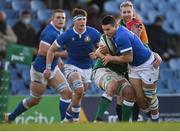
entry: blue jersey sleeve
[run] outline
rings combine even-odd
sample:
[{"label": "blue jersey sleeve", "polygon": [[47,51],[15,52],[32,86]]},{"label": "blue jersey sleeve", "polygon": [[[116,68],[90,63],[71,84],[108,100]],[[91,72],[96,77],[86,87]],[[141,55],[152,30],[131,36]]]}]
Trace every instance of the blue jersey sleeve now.
[{"label": "blue jersey sleeve", "polygon": [[54,41],[56,39],[57,35],[51,32],[48,32],[48,34],[45,30],[44,33],[43,31],[40,37],[40,41],[42,41],[51,45]]},{"label": "blue jersey sleeve", "polygon": [[56,41],[57,43],[60,47],[64,47],[67,41],[66,42],[68,35],[67,37],[67,33],[66,32],[62,34],[58,37]]},{"label": "blue jersey sleeve", "polygon": [[116,44],[118,50],[121,54],[125,52],[133,50],[132,49],[132,47],[130,39],[126,36],[124,36],[126,35],[122,36],[119,38],[117,40],[115,44]]}]

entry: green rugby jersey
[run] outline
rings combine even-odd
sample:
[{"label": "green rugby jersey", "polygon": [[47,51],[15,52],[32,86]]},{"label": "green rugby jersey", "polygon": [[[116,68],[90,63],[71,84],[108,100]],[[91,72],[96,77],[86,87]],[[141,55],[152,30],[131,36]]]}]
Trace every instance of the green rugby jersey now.
[{"label": "green rugby jersey", "polygon": [[99,68],[104,68],[102,67],[107,68],[108,68],[117,73],[120,75],[122,75],[126,77],[127,79],[127,73],[128,75],[127,71],[128,73],[127,64],[117,64],[109,63],[105,66],[104,67],[103,63],[101,59],[97,59],[94,65],[93,70],[95,70]]},{"label": "green rugby jersey", "polygon": [[[94,65],[93,70],[100,68],[106,67],[117,73],[126,77],[127,79],[128,77],[128,70],[127,63],[121,64],[108,63],[106,66],[104,66],[102,61],[101,59],[97,59]],[[107,46],[109,50],[111,55],[117,55],[115,46],[114,45],[113,43],[112,45],[112,41],[111,41],[104,35],[102,35],[101,40],[103,40],[103,41]]]}]

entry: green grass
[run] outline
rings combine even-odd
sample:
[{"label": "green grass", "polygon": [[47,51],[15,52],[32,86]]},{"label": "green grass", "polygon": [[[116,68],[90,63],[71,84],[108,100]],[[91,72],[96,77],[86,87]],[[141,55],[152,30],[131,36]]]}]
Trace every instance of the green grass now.
[{"label": "green grass", "polygon": [[153,123],[149,123],[150,122],[146,123],[106,123],[76,123],[52,124],[51,125],[39,124],[15,125],[17,124],[0,124],[0,131],[22,131],[180,131],[180,122],[171,122]]}]

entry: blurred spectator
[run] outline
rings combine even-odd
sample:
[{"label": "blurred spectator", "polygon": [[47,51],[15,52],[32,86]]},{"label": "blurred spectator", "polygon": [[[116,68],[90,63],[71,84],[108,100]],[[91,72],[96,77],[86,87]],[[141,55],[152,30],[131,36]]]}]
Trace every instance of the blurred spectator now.
[{"label": "blurred spectator", "polygon": [[12,29],[8,24],[7,26],[6,19],[6,15],[2,10],[0,13],[0,58],[5,56],[6,46],[7,45],[11,43],[16,43],[17,39],[15,34],[14,33]]},{"label": "blurred spectator", "polygon": [[157,16],[154,23],[151,25],[147,26],[147,31],[149,35],[150,46],[153,51],[157,53],[165,60],[167,60],[173,57],[175,57],[175,53],[173,49],[170,49],[169,50],[167,41],[168,35],[164,29],[163,28],[163,24],[164,20],[162,16]]},{"label": "blurred spectator", "polygon": [[64,0],[63,3],[63,8],[71,11],[72,10],[77,6],[78,0],[72,0],[74,1],[70,0]]},{"label": "blurred spectator", "polygon": [[13,29],[15,33],[16,34],[18,39],[17,43],[21,45],[33,47],[36,47],[37,41],[35,29],[30,25],[31,19],[31,15],[29,11],[25,10],[23,11],[22,12],[19,20],[13,27]]},{"label": "blurred spectator", "polygon": [[[98,5],[98,6],[100,10],[100,12],[103,12],[103,7],[105,2],[109,0],[89,0],[89,2],[88,0],[89,4],[94,4]],[[113,8],[113,7],[112,6],[112,8]]]},{"label": "blurred spectator", "polygon": [[87,18],[88,16],[87,21],[87,25],[90,26],[94,27],[95,28],[102,33],[101,23],[100,18],[101,18],[100,15],[100,9],[98,5],[94,4],[93,4],[87,8],[88,15]]}]

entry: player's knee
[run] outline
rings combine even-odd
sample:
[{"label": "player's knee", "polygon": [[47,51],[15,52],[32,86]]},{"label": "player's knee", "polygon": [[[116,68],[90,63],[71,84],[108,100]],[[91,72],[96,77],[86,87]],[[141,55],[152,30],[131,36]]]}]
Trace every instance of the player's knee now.
[{"label": "player's knee", "polygon": [[74,80],[71,84],[71,88],[74,90],[81,88],[83,88],[83,82],[80,80]]},{"label": "player's knee", "polygon": [[112,96],[116,94],[117,93],[118,83],[117,81],[111,81],[107,86],[106,91],[108,95]]},{"label": "player's knee", "polygon": [[56,92],[60,94],[62,97],[62,98],[67,99],[71,98],[72,92],[72,91],[69,86],[67,82],[63,82],[61,83],[55,88]]}]

